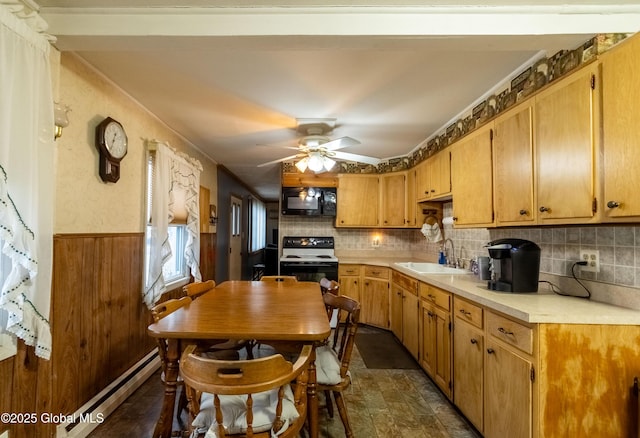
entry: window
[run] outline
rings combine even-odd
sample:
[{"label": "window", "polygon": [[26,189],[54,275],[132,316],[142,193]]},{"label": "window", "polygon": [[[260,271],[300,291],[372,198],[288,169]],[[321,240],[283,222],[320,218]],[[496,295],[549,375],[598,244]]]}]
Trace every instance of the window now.
[{"label": "window", "polygon": [[168,288],[174,288],[187,283],[192,275],[197,281],[201,280],[198,263],[199,259],[199,208],[198,195],[201,166],[198,162],[178,153],[167,146],[158,144],[156,149],[149,150],[147,166],[147,215],[145,261],[145,284],[144,301],[149,307],[153,306]]},{"label": "window", "polygon": [[254,252],[265,248],[266,240],[266,208],[263,202],[256,199],[250,199],[250,215],[249,219],[250,223],[250,252]]}]

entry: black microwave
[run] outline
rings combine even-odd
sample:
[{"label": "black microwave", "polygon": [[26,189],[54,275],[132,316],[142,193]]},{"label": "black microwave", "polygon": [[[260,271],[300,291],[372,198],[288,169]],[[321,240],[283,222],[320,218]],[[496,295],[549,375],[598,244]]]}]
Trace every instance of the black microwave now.
[{"label": "black microwave", "polygon": [[299,187],[282,187],[282,215],[289,215],[314,216],[336,216],[337,202],[337,192],[336,188]]}]

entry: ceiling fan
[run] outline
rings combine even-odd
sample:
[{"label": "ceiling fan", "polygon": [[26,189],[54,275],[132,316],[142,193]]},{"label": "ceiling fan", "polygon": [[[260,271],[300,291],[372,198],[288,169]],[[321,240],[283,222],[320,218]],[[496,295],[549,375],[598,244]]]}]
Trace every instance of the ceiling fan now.
[{"label": "ceiling fan", "polygon": [[335,127],[336,118],[323,118],[317,119],[297,118],[297,132],[305,135],[298,142],[298,146],[289,148],[299,150],[296,154],[257,165],[261,167],[290,160],[301,159],[294,164],[302,173],[307,169],[317,173],[331,170],[336,163],[335,159],[376,165],[380,163],[380,159],[373,157],[339,151],[339,149],[360,144],[360,142],[350,137],[343,137],[333,140],[328,135]]}]

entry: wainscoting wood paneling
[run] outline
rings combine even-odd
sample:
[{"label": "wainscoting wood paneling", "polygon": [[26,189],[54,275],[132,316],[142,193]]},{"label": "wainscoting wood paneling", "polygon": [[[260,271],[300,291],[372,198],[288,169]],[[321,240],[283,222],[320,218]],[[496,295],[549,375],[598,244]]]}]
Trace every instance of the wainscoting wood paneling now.
[{"label": "wainscoting wood paneling", "polygon": [[[37,359],[33,349],[19,340],[17,356],[0,362],[0,387],[11,389],[0,391],[0,412],[49,412],[70,415],[156,347],[155,340],[147,335],[147,327],[151,320],[149,311],[143,303],[141,294],[143,269],[144,235],[140,233],[99,234],[54,235],[52,300],[50,317],[53,345],[51,361]],[[205,233],[201,235],[201,271],[204,279],[215,279],[215,234]],[[55,435],[55,424],[38,423],[34,425],[11,425],[8,429],[12,438],[48,438]],[[8,428],[0,425],[0,432]],[[180,289],[170,293],[181,294]]]}]

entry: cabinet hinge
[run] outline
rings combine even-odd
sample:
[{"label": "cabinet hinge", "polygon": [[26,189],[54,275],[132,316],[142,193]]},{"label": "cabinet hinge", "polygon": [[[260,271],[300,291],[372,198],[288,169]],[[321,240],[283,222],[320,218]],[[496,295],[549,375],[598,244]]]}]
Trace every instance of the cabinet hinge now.
[{"label": "cabinet hinge", "polygon": [[591,89],[595,90],[596,84],[596,78],[595,74],[592,74],[591,76],[591,80],[590,85]]},{"label": "cabinet hinge", "polygon": [[533,383],[535,380],[535,370],[533,366],[532,366],[530,370],[530,379]]},{"label": "cabinet hinge", "polygon": [[489,133],[490,137],[490,140],[493,141],[494,137],[494,133],[493,129],[490,129]]},{"label": "cabinet hinge", "polygon": [[597,212],[597,198],[594,198],[592,204],[592,212],[595,213]]},{"label": "cabinet hinge", "polygon": [[452,322],[449,322],[448,325],[448,329],[451,333],[452,329]]}]

